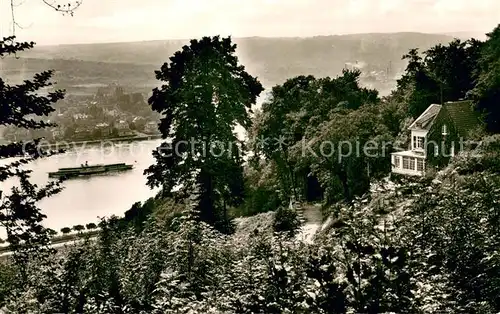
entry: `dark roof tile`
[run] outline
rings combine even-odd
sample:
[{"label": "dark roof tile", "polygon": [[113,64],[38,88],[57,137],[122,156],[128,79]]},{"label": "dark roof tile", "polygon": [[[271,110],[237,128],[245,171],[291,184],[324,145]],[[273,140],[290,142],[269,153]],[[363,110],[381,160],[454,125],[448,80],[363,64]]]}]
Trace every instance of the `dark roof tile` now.
[{"label": "dark roof tile", "polygon": [[443,106],[449,115],[458,131],[461,136],[466,136],[472,129],[476,128],[481,125],[481,118],[479,114],[474,110],[473,106],[472,101],[457,101],[455,102],[447,102]]}]

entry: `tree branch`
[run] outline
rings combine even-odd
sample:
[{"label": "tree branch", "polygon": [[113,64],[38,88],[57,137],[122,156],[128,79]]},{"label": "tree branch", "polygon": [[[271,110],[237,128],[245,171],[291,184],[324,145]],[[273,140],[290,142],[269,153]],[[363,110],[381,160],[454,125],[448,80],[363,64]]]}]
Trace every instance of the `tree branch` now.
[{"label": "tree branch", "polygon": [[44,4],[54,9],[55,10],[64,14],[68,14],[73,17],[74,12],[83,2],[83,0],[77,0],[73,2],[75,4],[68,3],[63,5],[59,4],[55,1],[50,2],[46,0],[42,0]]},{"label": "tree branch", "polygon": [[[71,16],[73,16],[75,10],[80,7],[84,0],[77,0],[70,2],[66,4],[60,4],[56,1],[41,0],[44,4],[58,12],[62,13],[63,15],[68,14]],[[12,35],[15,36],[15,32],[16,28],[24,28],[16,22],[15,15],[15,8],[23,4],[26,0],[23,0],[19,3],[14,3],[14,0],[10,0],[11,11],[12,25],[13,23]]]}]

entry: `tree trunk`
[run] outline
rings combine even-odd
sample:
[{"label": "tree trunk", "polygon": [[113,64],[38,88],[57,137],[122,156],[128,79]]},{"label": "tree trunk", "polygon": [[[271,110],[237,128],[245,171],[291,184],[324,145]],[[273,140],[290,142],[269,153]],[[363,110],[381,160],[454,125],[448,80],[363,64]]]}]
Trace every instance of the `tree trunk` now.
[{"label": "tree trunk", "polygon": [[338,176],[342,184],[344,193],[344,198],[346,202],[346,203],[350,203],[352,199],[350,193],[348,182],[348,179],[346,170],[344,166],[342,166],[338,174]]}]

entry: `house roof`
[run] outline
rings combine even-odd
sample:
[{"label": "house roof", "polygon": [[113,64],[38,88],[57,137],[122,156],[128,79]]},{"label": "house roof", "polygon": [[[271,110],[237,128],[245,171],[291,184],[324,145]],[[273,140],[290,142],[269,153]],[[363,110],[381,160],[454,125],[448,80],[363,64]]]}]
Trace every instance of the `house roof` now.
[{"label": "house roof", "polygon": [[447,112],[454,123],[460,135],[465,136],[471,130],[481,125],[481,118],[479,114],[473,109],[472,105],[472,101],[457,101],[455,102],[448,102],[444,104],[444,108]]},{"label": "house roof", "polygon": [[431,104],[414,122],[410,125],[408,129],[413,130],[428,130],[430,129],[435,118],[441,110],[442,106],[437,104]]},{"label": "house roof", "polygon": [[405,151],[394,152],[390,154],[392,155],[399,156],[411,157],[426,158],[425,154],[418,152],[417,152],[410,150],[407,150]]},{"label": "house roof", "polygon": [[446,110],[454,125],[461,136],[466,136],[469,131],[477,127],[481,124],[481,116],[472,108],[472,101],[468,100],[461,100],[463,101],[446,102],[444,105],[432,104],[410,125],[408,129],[413,130],[429,130],[432,126],[435,119],[441,110],[442,109]]}]

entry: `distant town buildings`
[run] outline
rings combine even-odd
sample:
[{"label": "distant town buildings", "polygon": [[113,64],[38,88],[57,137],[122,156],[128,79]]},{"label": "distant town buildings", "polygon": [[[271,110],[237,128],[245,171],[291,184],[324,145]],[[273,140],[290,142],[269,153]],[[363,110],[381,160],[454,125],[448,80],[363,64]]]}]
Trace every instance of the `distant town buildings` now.
[{"label": "distant town buildings", "polygon": [[112,127],[107,123],[100,123],[95,126],[97,132],[103,137],[109,137],[112,133]]},{"label": "distant town buildings", "polygon": [[158,122],[161,114],[152,111],[145,100],[144,95],[140,93],[126,93],[123,88],[113,85],[106,87],[100,87],[96,95],[85,95],[71,94],[54,105],[55,111],[50,114],[46,121],[51,121],[57,125],[46,129],[30,130],[9,126],[4,128],[3,137],[6,142],[14,142],[31,140],[35,138],[44,138],[51,141],[66,140],[94,140],[104,138],[150,134],[158,134]]},{"label": "distant town buildings", "polygon": [[128,123],[124,120],[119,120],[119,121],[115,123],[114,127],[116,128],[119,137],[120,136],[130,136],[134,134],[134,133],[130,128]]}]

